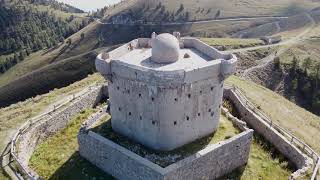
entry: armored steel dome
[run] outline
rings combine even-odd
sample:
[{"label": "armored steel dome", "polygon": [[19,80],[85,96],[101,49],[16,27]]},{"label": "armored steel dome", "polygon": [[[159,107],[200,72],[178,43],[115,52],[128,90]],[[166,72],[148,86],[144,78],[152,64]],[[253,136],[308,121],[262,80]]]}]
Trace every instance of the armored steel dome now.
[{"label": "armored steel dome", "polygon": [[165,34],[161,34],[152,39],[152,56],[151,58],[153,62],[160,63],[171,63],[175,62],[179,60],[180,48],[178,39],[174,36],[170,34],[166,33]]}]

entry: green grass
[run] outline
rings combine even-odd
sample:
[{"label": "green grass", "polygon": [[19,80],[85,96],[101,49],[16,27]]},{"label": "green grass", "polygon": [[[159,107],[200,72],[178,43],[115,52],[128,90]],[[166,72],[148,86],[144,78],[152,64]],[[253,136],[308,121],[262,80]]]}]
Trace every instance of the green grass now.
[{"label": "green grass", "polygon": [[[103,78],[99,74],[94,74],[85,79],[64,88],[54,90],[49,93],[25,100],[24,102],[17,103],[5,108],[0,108],[0,150],[2,151],[5,147],[9,140],[14,134],[17,129],[30,118],[34,117],[39,114],[48,109],[48,106],[55,102],[60,100],[69,95],[71,95],[80,91],[85,87],[86,87],[94,82],[104,82]],[[0,180],[4,179],[4,175],[0,168]]]},{"label": "green grass", "polygon": [[320,61],[320,52],[319,48],[320,44],[320,38],[318,37],[314,37],[311,39],[309,39],[294,46],[288,50],[280,56],[280,60],[281,64],[285,65],[289,65],[292,64],[293,59],[294,55],[297,58],[299,67],[302,70],[304,70],[303,63],[304,62],[306,58],[311,58],[311,62],[310,67],[306,70],[308,71],[308,75],[313,74],[311,75],[315,75],[316,71],[316,66]]},{"label": "green grass", "polygon": [[34,169],[39,175],[46,179],[93,179],[94,177],[97,179],[110,179],[111,177],[104,173],[81,157],[77,151],[78,148],[77,135],[81,125],[88,117],[90,115],[96,111],[96,109],[87,109],[74,118],[71,123],[66,126],[67,127],[55,135],[49,138],[36,149],[30,160],[30,167]]},{"label": "green grass", "polygon": [[259,136],[255,134],[253,138],[253,142],[251,146],[248,162],[246,166],[238,169],[224,178],[227,179],[242,179],[240,180],[257,179],[280,180],[287,180],[293,171],[291,167],[281,154],[275,151],[273,147],[269,145],[266,141]]},{"label": "green grass", "polygon": [[[86,87],[94,82],[104,82],[103,78],[99,74],[95,74],[88,77],[84,79],[69,86],[64,88],[54,90],[49,93],[37,96],[33,98],[28,99],[24,101],[10,106],[5,108],[0,108],[0,150],[2,151],[5,147],[9,140],[14,134],[17,129],[30,118],[34,117],[39,114],[48,109],[48,106],[55,102],[60,100],[69,95],[71,95],[80,91],[85,87]],[[0,178],[1,180],[5,177],[0,168]]]},{"label": "green grass", "polygon": [[[251,16],[272,16],[294,14],[304,11],[310,10],[319,5],[317,2],[313,2],[309,0],[294,0],[290,1],[284,0],[258,0],[260,1],[248,0],[236,1],[214,0],[209,1],[207,0],[199,0],[195,1],[185,0],[174,1],[170,0],[161,0],[163,6],[164,4],[166,12],[168,10],[170,14],[177,11],[182,3],[184,7],[184,9],[182,13],[189,12],[190,16],[188,17],[193,20],[206,19],[214,19],[217,12],[219,9],[221,12],[219,17],[223,17],[224,18],[228,17]],[[148,11],[144,11],[144,15],[145,14],[152,17],[155,13],[156,15],[158,11],[151,7]],[[158,3],[158,1],[155,2],[153,1],[144,0],[144,2],[149,2],[149,4],[154,4],[155,7]],[[137,3],[140,7],[143,5]],[[209,8],[211,10],[208,12]]]},{"label": "green grass", "polygon": [[283,127],[288,130],[301,139],[309,145],[319,153],[320,151],[320,117],[317,116],[296,105],[283,97],[266,88],[249,81],[240,78],[235,76],[233,76],[227,79],[227,84],[231,84],[235,85],[242,90],[250,101],[252,102],[269,116],[273,121],[275,123]]},{"label": "green grass", "polygon": [[[112,177],[103,173],[85,160],[79,156],[76,135],[79,129],[80,125],[94,110],[90,109],[80,114],[63,130],[50,138],[40,145],[34,153],[31,159],[30,164],[39,174],[47,179],[93,179],[94,176],[97,179],[112,179]],[[286,161],[271,146],[258,136],[255,135],[252,143],[248,164],[244,167],[226,176],[233,179],[288,179],[288,177],[292,172]],[[203,139],[197,144],[192,143],[183,148],[185,152],[193,152],[200,149],[205,145],[212,144],[231,137],[240,132],[234,127],[232,123],[223,116],[218,130],[213,137],[208,137]],[[119,137],[115,137],[110,130],[110,126],[106,124],[111,117],[108,115],[103,117],[103,119],[93,127],[95,131],[105,135],[105,133],[111,133],[108,137],[114,140]],[[121,143],[119,144],[128,147],[128,142]]]},{"label": "green grass", "polygon": [[228,49],[237,49],[241,48],[250,47],[261,45],[263,45],[264,44],[262,40],[258,39],[246,39],[228,38],[200,38],[201,41],[203,41],[211,46],[224,46]]},{"label": "green grass", "polygon": [[169,165],[185,158],[203,149],[207,146],[225,140],[234,136],[239,133],[239,130],[234,127],[232,123],[223,116],[221,118],[220,122],[219,127],[216,132],[208,136],[193,142],[177,149],[169,152],[155,151],[145,147],[144,146],[114,132],[111,127],[110,116],[106,116],[97,125],[93,126],[92,131],[93,131],[109,139],[139,155],[146,158],[150,157],[151,154],[153,159],[148,159],[161,167],[165,167]]}]

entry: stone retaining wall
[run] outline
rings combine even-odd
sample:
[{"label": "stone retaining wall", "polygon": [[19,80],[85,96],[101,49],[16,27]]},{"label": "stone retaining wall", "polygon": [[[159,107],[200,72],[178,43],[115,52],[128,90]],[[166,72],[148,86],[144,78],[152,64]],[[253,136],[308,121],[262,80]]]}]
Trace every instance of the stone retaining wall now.
[{"label": "stone retaining wall", "polygon": [[86,93],[80,97],[71,102],[66,107],[62,107],[61,110],[57,110],[57,111],[50,114],[47,114],[33,124],[30,124],[28,128],[23,129],[20,133],[18,137],[18,141],[16,144],[16,155],[21,165],[25,167],[25,169],[29,170],[33,176],[37,177],[37,174],[28,167],[29,160],[33,153],[36,147],[51,135],[56,133],[66,127],[66,126],[72,118],[74,116],[82,111],[86,109],[94,106],[99,103],[104,94],[103,93],[104,86],[98,86],[94,87]]},{"label": "stone retaining wall", "polygon": [[250,147],[253,134],[253,130],[249,129],[227,140],[209,146],[189,157],[163,168],[113,142],[91,131],[80,131],[78,138],[80,155],[88,160],[93,164],[120,180],[124,179],[139,180],[143,179],[164,180],[182,180],[211,179],[215,179],[224,175],[246,164],[249,156]]},{"label": "stone retaining wall", "polygon": [[241,116],[243,121],[244,121],[259,134],[261,135],[272,144],[274,145],[277,150],[278,150],[295,165],[298,170],[294,173],[293,173],[291,178],[299,177],[301,175],[305,174],[312,164],[312,160],[305,155],[296,147],[292,144],[281,134],[266,122],[257,114],[249,108],[242,102],[240,97],[230,89],[224,89],[224,97],[231,101],[234,105]]}]

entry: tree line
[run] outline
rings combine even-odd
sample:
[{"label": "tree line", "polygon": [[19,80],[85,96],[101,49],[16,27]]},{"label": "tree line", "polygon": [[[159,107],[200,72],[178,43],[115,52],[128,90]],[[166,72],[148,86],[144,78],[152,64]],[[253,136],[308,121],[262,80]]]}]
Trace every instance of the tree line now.
[{"label": "tree line", "polygon": [[[309,57],[306,58],[301,61],[295,56],[293,56],[292,62],[285,68],[289,74],[287,80],[288,84],[286,94],[285,96],[290,99],[293,97],[298,97],[297,100],[300,101],[300,105],[301,105],[315,114],[320,115],[320,62],[318,62]],[[276,57],[275,61],[275,65],[276,69],[281,69],[280,59]],[[302,103],[301,101],[302,98]]]}]

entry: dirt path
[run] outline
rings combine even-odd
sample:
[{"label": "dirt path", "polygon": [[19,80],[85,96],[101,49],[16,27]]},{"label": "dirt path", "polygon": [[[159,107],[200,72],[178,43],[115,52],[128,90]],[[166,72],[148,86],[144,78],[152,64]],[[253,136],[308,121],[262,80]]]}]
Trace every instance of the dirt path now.
[{"label": "dirt path", "polygon": [[161,23],[157,22],[137,23],[110,23],[102,22],[101,19],[96,19],[95,21],[100,24],[109,25],[125,25],[129,26],[140,25],[162,25],[166,26],[175,25],[184,25],[201,24],[213,22],[218,22],[237,21],[242,21],[255,20],[259,20],[266,19],[264,20],[273,19],[286,19],[289,17],[285,16],[266,16],[254,17],[254,16],[252,17],[233,18],[216,19],[208,20],[186,21],[188,22],[165,22]]},{"label": "dirt path", "polygon": [[285,47],[281,47],[280,49],[275,52],[272,53],[268,56],[260,60],[259,61],[258,65],[247,69],[243,72],[242,77],[248,78],[248,74],[249,74],[253,71],[264,67],[269,63],[273,61],[276,57],[278,57],[284,53],[295,44],[305,39],[305,36],[315,27],[316,23],[314,19],[309,15],[311,14],[306,13],[306,14],[310,21],[311,25],[308,27],[302,32],[296,36],[293,37],[285,41],[275,44],[269,45],[265,45],[253,47],[246,48],[233,50],[227,51],[224,52],[229,53],[242,52],[256,50],[264,48],[268,48],[285,45]]}]

